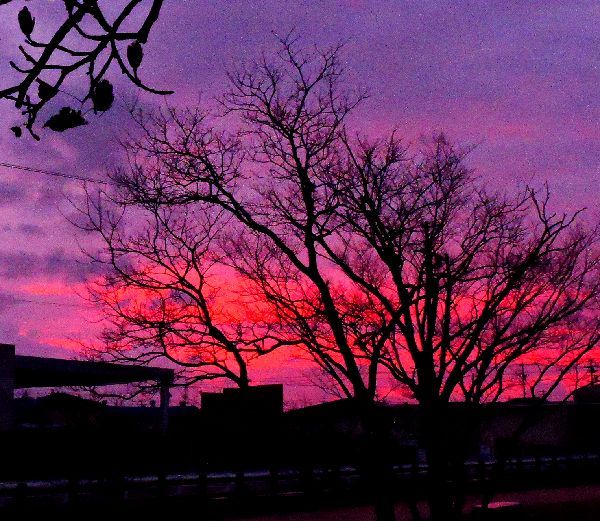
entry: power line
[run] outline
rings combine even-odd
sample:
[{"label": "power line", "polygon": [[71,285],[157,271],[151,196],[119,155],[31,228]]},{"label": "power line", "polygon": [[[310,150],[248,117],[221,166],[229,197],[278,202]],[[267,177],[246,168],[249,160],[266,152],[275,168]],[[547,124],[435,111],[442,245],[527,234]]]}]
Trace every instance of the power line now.
[{"label": "power line", "polygon": [[0,294],[0,301],[3,297],[7,300],[4,302],[10,305],[14,304],[27,303],[45,305],[49,305],[61,307],[71,307],[88,308],[91,306],[89,305],[72,303],[58,302],[59,301],[41,300],[17,298],[8,295],[4,295]]},{"label": "power line", "polygon": [[32,173],[36,173],[50,176],[93,183],[106,185],[110,185],[112,183],[100,179],[87,177],[74,174],[69,174],[61,172],[48,170],[5,162],[0,162],[0,166],[7,168],[19,170]]}]

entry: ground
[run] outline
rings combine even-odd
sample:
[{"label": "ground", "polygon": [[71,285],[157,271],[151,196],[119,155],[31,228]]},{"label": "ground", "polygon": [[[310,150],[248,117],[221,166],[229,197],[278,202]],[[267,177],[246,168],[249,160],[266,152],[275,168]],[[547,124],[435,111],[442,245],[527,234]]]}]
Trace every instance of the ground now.
[{"label": "ground", "polygon": [[[523,520],[530,521],[597,521],[600,517],[600,485],[563,488],[502,494],[495,498],[496,501],[517,501],[523,505]],[[277,515],[238,518],[238,521],[374,521],[372,509],[368,507],[352,507],[315,512],[289,513]],[[397,510],[398,521],[410,520],[407,509],[402,505],[398,505]],[[515,521],[512,515],[509,521]]]}]

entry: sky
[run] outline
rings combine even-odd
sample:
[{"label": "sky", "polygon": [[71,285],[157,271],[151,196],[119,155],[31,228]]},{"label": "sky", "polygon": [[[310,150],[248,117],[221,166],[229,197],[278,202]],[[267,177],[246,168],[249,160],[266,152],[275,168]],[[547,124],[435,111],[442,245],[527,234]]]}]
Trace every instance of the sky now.
[{"label": "sky", "polygon": [[[479,1],[376,0],[320,1],[237,1],[165,0],[161,16],[151,33],[140,74],[152,86],[175,90],[168,103],[180,107],[217,96],[226,84],[225,72],[239,62],[252,60],[275,48],[275,36],[294,29],[305,45],[328,46],[344,40],[343,58],[350,80],[366,88],[371,95],[354,120],[361,131],[376,137],[396,127],[408,143],[443,130],[455,143],[478,144],[469,161],[485,182],[506,189],[527,183],[538,185],[548,180],[558,211],[587,207],[589,220],[599,219],[600,174],[600,5],[594,1],[510,0]],[[16,344],[19,353],[70,357],[76,355],[79,341],[92,339],[99,330],[97,313],[81,297],[86,279],[99,272],[79,251],[91,239],[78,233],[66,219],[72,210],[69,201],[81,194],[80,182],[0,167],[0,342]],[[109,112],[82,128],[62,134],[44,132],[39,143],[27,137],[17,141],[8,128],[19,122],[19,115],[9,103],[0,99],[0,161],[101,179],[122,160],[116,141],[131,124],[124,104],[135,94],[114,69],[109,75],[117,90],[118,103]],[[15,59],[22,39],[15,15],[25,3],[36,18],[36,31],[47,36],[58,15],[59,2],[51,0],[15,1],[0,8],[0,89],[14,79],[7,61]],[[261,369],[257,381],[270,381],[281,376],[281,362]]]}]

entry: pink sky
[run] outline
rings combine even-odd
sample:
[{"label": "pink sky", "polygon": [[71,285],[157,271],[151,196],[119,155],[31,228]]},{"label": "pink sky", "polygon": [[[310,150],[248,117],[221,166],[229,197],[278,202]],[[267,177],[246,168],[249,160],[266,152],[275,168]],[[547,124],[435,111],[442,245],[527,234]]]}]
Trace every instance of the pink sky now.
[{"label": "pink sky", "polygon": [[[176,89],[169,103],[181,105],[217,94],[225,84],[225,70],[238,60],[250,60],[274,46],[272,31],[284,33],[295,27],[305,43],[325,45],[348,40],[344,53],[349,76],[372,94],[355,119],[362,131],[376,134],[398,126],[409,142],[443,129],[453,141],[480,144],[470,160],[480,176],[497,186],[509,188],[517,183],[550,181],[559,210],[587,206],[589,219],[598,220],[600,188],[600,45],[598,34],[600,9],[595,1],[568,2],[547,0],[482,2],[474,1],[290,1],[286,2],[245,0],[222,2],[165,0],[164,11],[151,36],[141,73],[153,86]],[[63,216],[70,211],[66,196],[76,197],[80,189],[78,182],[0,168],[0,342],[16,343],[18,352],[71,357],[75,338],[88,339],[97,329],[94,312],[77,294],[86,278],[97,272],[79,253],[78,240],[86,246],[87,237],[78,236]],[[18,122],[18,115],[7,102],[0,103],[0,161],[101,178],[120,160],[114,141],[129,123],[122,103],[80,130],[61,135],[44,132],[39,144],[27,137],[16,141],[8,128]],[[11,79],[7,60],[16,58],[20,36],[15,14],[26,2],[15,0],[12,4],[0,7],[0,87]],[[53,19],[57,2],[38,0],[26,3],[43,31],[43,19]],[[282,371],[263,366],[256,374],[257,380],[272,381]],[[113,76],[118,94],[128,98],[132,93],[115,72]]]}]

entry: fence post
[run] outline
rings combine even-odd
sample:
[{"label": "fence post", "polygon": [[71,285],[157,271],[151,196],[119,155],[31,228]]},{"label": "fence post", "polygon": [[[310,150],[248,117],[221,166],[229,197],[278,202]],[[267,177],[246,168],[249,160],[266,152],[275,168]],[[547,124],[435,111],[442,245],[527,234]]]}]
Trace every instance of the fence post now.
[{"label": "fence post", "polygon": [[304,492],[306,496],[312,497],[315,491],[314,480],[315,476],[314,475],[314,469],[312,464],[306,464],[302,469],[302,487]]},{"label": "fence post", "polygon": [[277,466],[273,465],[269,470],[270,486],[270,491],[271,495],[276,496],[279,494],[279,479]]},{"label": "fence post", "polygon": [[208,498],[208,475],[207,464],[205,461],[201,461],[199,465],[199,469],[197,487],[198,495],[200,499],[204,500]]},{"label": "fence post", "polygon": [[68,484],[67,501],[70,506],[73,506],[77,504],[78,496],[78,489],[79,481],[74,475],[70,475],[68,480]]},{"label": "fence post", "polygon": [[237,498],[240,499],[244,497],[246,492],[245,474],[243,469],[237,469],[235,473],[235,480],[234,493]]}]

